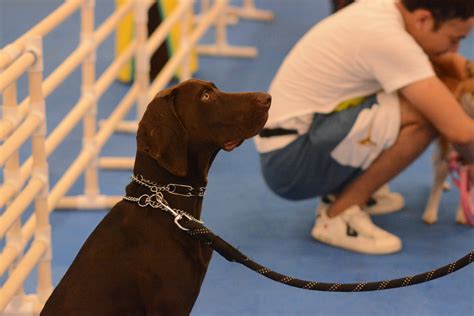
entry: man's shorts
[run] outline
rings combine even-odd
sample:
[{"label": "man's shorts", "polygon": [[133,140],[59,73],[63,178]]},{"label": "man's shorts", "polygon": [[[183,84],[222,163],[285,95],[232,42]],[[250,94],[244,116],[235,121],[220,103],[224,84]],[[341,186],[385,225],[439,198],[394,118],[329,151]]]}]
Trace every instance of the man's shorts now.
[{"label": "man's shorts", "polygon": [[398,137],[400,126],[400,110],[398,97],[396,93],[392,94],[379,93],[367,98],[359,105],[340,111],[324,114],[316,113],[307,133],[299,136],[283,148],[260,154],[263,175],[270,188],[277,194],[285,198],[297,200],[341,192],[346,185],[362,173],[380,154],[383,150],[393,145]]}]

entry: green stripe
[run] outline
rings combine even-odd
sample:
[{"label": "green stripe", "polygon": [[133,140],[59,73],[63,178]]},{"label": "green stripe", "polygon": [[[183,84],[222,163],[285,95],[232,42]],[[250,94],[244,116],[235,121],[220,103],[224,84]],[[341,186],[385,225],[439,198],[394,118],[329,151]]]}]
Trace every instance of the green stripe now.
[{"label": "green stripe", "polygon": [[356,97],[342,102],[337,106],[333,112],[339,112],[345,110],[349,108],[358,106],[363,103],[366,98],[365,96],[363,97]]}]

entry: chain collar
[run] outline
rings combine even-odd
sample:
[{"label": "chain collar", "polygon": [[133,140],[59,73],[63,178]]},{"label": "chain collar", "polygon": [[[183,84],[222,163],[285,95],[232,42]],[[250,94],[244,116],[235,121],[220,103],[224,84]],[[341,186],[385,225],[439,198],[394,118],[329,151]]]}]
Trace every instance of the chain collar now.
[{"label": "chain collar", "polygon": [[[193,216],[182,210],[171,208],[166,200],[165,200],[162,192],[167,192],[171,194],[187,197],[198,196],[202,198],[205,194],[206,187],[200,187],[197,194],[191,193],[196,190],[194,187],[188,185],[176,184],[169,184],[161,186],[144,178],[141,174],[139,178],[132,174],[131,180],[139,184],[148,188],[154,194],[144,194],[139,197],[124,196],[123,199],[132,202],[136,202],[139,206],[143,208],[148,206],[168,212],[174,217],[174,222],[180,229],[187,231],[190,230],[180,225],[179,221],[184,217],[190,220],[203,224],[203,222],[193,217]],[[177,191],[183,189],[187,192],[182,193]]]},{"label": "chain collar", "polygon": [[[195,196],[202,197],[204,196],[206,191],[206,187],[195,188],[189,185],[177,184],[173,183],[165,185],[159,185],[153,182],[146,179],[141,175],[139,175],[140,179],[134,175],[132,175],[131,180],[150,189],[153,193],[162,192],[167,192],[171,194],[183,196],[187,197],[191,197]],[[197,193],[193,193],[194,191],[198,191]],[[185,192],[179,192],[183,190]]]}]

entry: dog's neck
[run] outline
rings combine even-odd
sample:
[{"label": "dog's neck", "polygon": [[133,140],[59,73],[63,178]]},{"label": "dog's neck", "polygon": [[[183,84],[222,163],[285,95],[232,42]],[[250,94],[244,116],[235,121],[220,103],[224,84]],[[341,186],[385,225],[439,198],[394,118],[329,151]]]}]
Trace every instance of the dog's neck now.
[{"label": "dog's neck", "polygon": [[[207,166],[206,171],[199,173],[195,172],[196,166],[189,166],[188,173],[185,177],[178,177],[159,165],[157,161],[147,154],[137,150],[133,172],[135,176],[141,176],[148,181],[164,186],[171,184],[180,184],[193,186],[195,194],[202,187],[206,187],[207,183],[207,172],[210,166]],[[171,207],[178,205],[184,210],[196,218],[200,218],[202,200],[202,196],[182,197],[163,192],[165,199],[169,202]],[[126,196],[140,197],[143,194],[150,194],[150,189],[133,181],[126,186]],[[206,164],[210,165],[214,157],[212,157]]]},{"label": "dog's neck", "polygon": [[139,151],[137,151],[133,171],[135,175],[141,175],[148,180],[156,183],[165,185],[169,183],[175,183],[184,184],[196,187],[206,186],[207,182],[207,170],[204,175],[193,171],[196,168],[188,168],[188,173],[186,176],[182,177],[175,175],[159,165],[158,162],[147,154]]}]

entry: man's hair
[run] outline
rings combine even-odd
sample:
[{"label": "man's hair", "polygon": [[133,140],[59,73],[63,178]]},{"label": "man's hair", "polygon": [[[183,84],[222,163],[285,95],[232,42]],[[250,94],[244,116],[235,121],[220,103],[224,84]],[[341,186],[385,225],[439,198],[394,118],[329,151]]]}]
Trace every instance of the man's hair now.
[{"label": "man's hair", "polygon": [[333,13],[340,10],[341,9],[354,2],[356,0],[332,0],[332,11]]},{"label": "man's hair", "polygon": [[466,20],[474,16],[474,0],[401,0],[403,4],[408,11],[412,12],[417,9],[425,9],[431,12],[437,25],[447,21],[447,20],[459,18],[459,19]]}]

